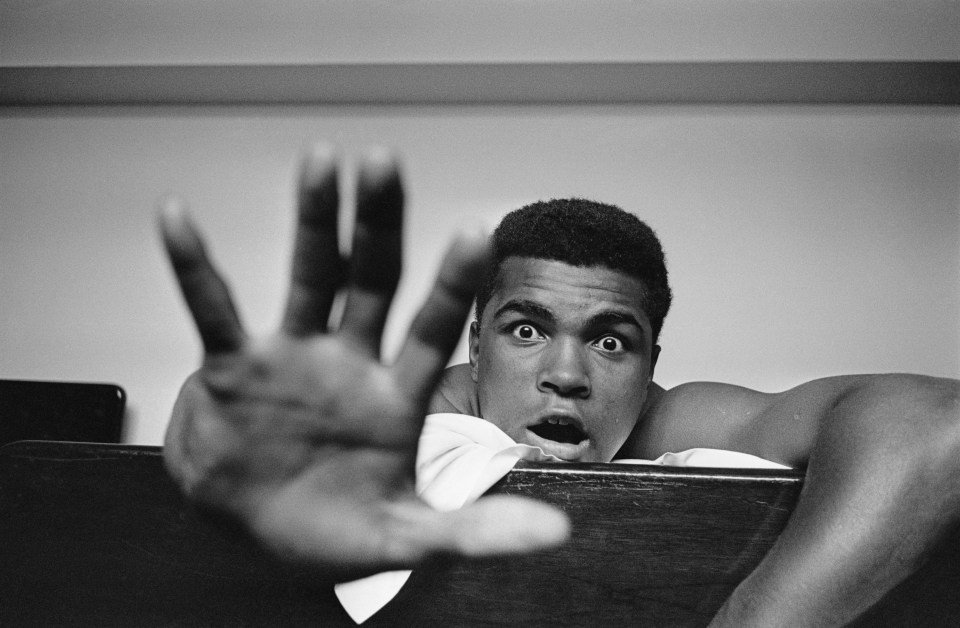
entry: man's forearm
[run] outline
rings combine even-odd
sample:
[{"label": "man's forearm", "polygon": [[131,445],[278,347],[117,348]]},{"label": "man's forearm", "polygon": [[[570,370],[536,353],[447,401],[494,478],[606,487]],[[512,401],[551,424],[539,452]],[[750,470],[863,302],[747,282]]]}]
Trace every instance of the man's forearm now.
[{"label": "man's forearm", "polygon": [[960,381],[911,376],[877,376],[848,389],[819,417],[816,441],[809,460],[805,486],[788,526],[758,568],[739,586],[713,622],[717,626],[763,626],[842,625],[862,614],[920,565],[933,546],[957,520],[960,507]]}]

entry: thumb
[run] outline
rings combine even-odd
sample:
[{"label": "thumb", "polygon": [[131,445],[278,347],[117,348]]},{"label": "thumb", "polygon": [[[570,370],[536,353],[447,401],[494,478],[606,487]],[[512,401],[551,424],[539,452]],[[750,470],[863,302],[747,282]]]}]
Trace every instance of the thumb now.
[{"label": "thumb", "polygon": [[557,508],[532,499],[513,496],[490,496],[456,511],[440,512],[418,508],[419,521],[409,529],[415,532],[415,538],[409,540],[411,547],[420,546],[412,552],[422,556],[438,553],[477,557],[527,553],[559,546],[570,537],[571,525],[567,516]]}]

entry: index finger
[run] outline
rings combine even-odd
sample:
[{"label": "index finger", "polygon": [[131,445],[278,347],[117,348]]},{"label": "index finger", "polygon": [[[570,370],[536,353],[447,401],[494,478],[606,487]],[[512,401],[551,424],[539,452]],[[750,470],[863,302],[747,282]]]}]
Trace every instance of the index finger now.
[{"label": "index finger", "polygon": [[450,247],[443,261],[434,286],[412,324],[407,338],[394,366],[402,387],[425,404],[432,393],[459,339],[475,293],[490,257],[489,241],[483,233],[477,233],[470,236],[460,236]]}]

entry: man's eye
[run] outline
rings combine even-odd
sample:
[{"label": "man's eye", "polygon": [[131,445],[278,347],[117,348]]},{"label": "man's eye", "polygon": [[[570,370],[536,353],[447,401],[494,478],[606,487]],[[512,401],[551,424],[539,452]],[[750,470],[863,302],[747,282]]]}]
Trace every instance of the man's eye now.
[{"label": "man's eye", "polygon": [[512,333],[513,336],[521,340],[534,340],[542,337],[536,328],[528,324],[520,324],[513,328]]},{"label": "man's eye", "polygon": [[615,336],[605,336],[594,342],[595,346],[606,352],[615,353],[622,352],[625,348],[624,342]]}]

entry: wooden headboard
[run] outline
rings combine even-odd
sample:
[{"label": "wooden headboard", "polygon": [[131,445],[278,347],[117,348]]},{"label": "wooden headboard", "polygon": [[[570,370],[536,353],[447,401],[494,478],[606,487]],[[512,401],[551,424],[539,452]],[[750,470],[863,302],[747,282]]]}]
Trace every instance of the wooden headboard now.
[{"label": "wooden headboard", "polygon": [[[729,594],[762,558],[785,524],[802,488],[802,475],[791,471],[684,469],[620,465],[522,463],[491,490],[533,496],[561,506],[574,520],[573,541],[558,550],[525,557],[490,560],[443,560],[415,571],[400,594],[364,626],[538,625],[563,626],[627,625],[704,626]],[[30,441],[0,447],[0,542],[4,548],[0,568],[0,625],[275,626],[353,626],[321,576],[275,562],[239,534],[228,532],[189,508],[163,470],[160,448]],[[865,626],[952,626],[960,624],[960,535],[953,535],[921,571],[897,589],[860,622]]]}]

